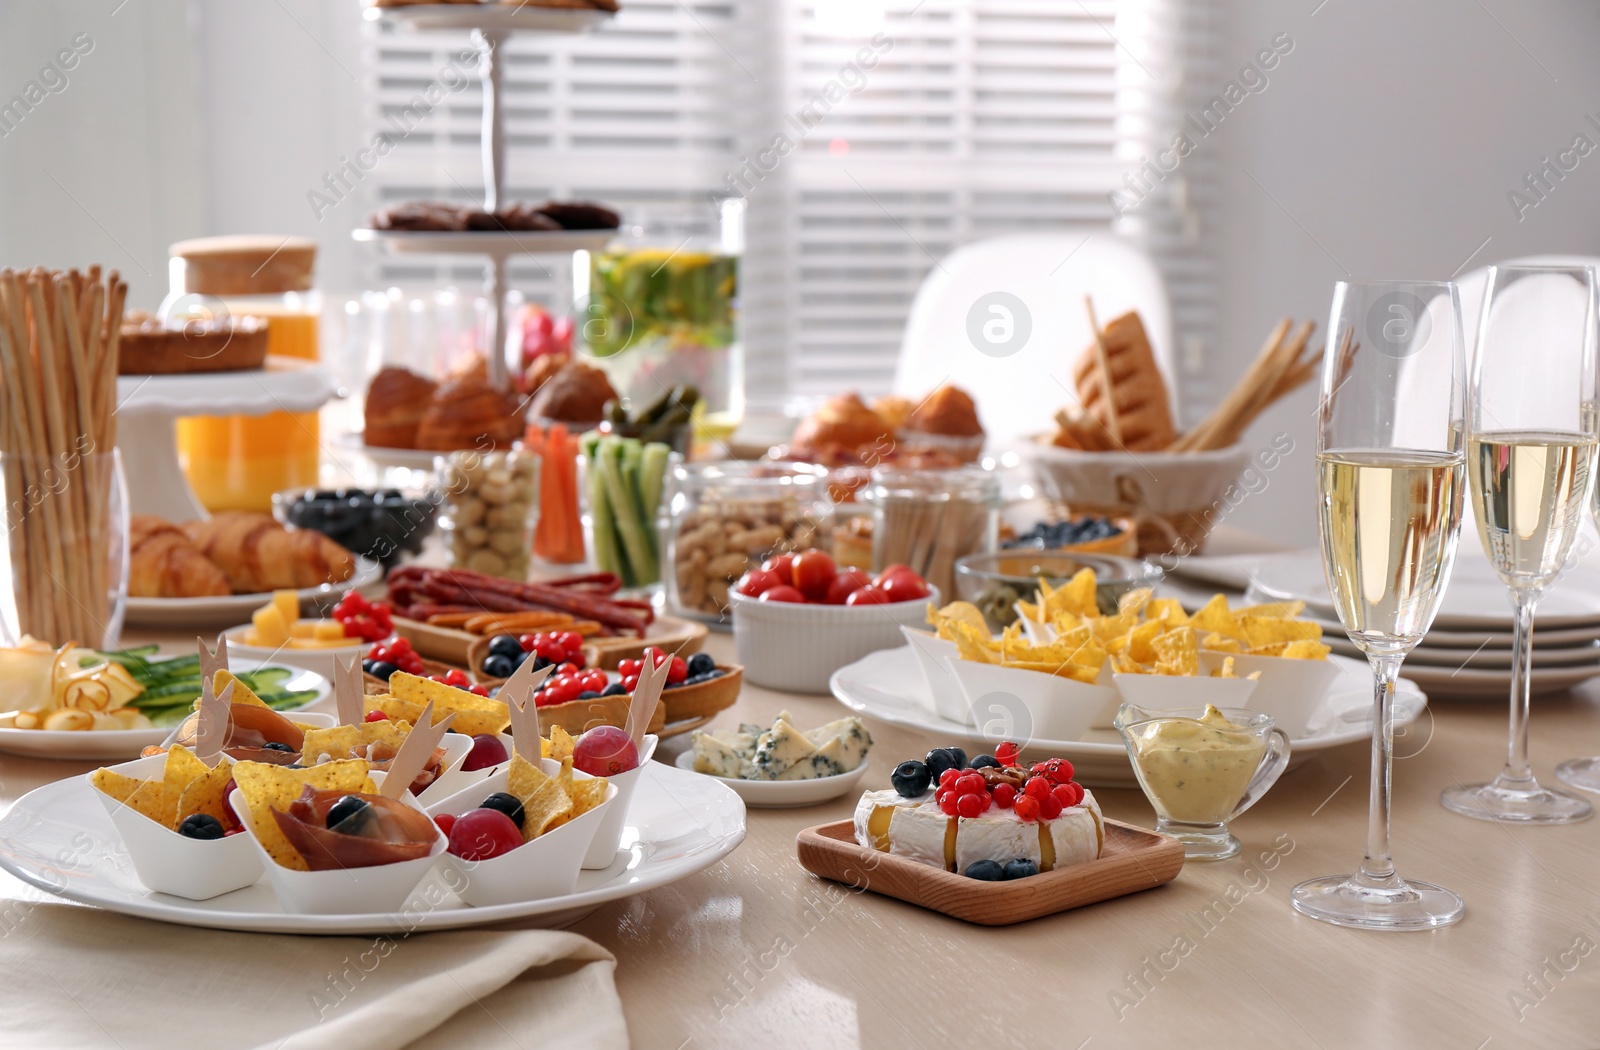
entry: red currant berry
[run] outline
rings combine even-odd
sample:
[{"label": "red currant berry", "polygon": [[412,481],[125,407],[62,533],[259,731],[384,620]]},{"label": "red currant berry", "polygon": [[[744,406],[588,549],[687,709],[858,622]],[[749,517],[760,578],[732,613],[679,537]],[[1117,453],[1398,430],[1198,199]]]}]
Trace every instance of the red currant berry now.
[{"label": "red currant berry", "polygon": [[1019,757],[1020,749],[1016,743],[1007,741],[1002,743],[995,751],[995,757],[1002,765],[1007,767],[1015,765]]},{"label": "red currant berry", "polygon": [[1042,776],[1029,777],[1024,786],[1024,793],[1035,800],[1040,800],[1050,792],[1051,785],[1048,779]]},{"label": "red currant berry", "polygon": [[1052,789],[1051,794],[1065,808],[1076,805],[1078,800],[1072,783],[1059,784]]},{"label": "red currant berry", "polygon": [[939,783],[941,787],[946,787],[953,783],[961,775],[959,771],[951,768],[945,770],[940,774]]},{"label": "red currant berry", "polygon": [[1010,809],[1017,796],[1016,789],[1009,784],[1001,783],[994,788],[992,795],[994,801],[1001,809]]},{"label": "red currant berry", "polygon": [[1063,805],[1053,794],[1048,794],[1039,800],[1040,817],[1045,820],[1053,820],[1061,816]]},{"label": "red currant berry", "polygon": [[962,795],[975,794],[985,790],[985,782],[982,776],[974,773],[967,773],[958,777],[955,783],[956,791]]},{"label": "red currant berry", "polygon": [[1026,795],[1016,797],[1014,804],[1014,809],[1018,817],[1025,821],[1034,821],[1040,816],[1040,804],[1038,800]]},{"label": "red currant berry", "polygon": [[959,816],[967,818],[976,818],[988,807],[980,794],[962,794],[956,801],[956,809]]},{"label": "red currant berry", "polygon": [[956,816],[959,814],[958,805],[958,797],[952,792],[947,792],[944,797],[939,803],[941,809],[947,816]]}]

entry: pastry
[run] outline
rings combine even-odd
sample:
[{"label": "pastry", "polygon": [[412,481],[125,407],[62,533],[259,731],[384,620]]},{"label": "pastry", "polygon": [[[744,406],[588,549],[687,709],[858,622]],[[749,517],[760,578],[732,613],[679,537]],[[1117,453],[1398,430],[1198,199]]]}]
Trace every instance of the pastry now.
[{"label": "pastry", "polygon": [[875,399],[871,407],[891,430],[897,430],[906,425],[916,407],[916,403],[909,398],[895,395]]},{"label": "pastry", "polygon": [[549,380],[571,361],[571,355],[564,353],[547,353],[537,356],[528,367],[520,382],[520,388],[525,395],[531,396],[537,394]]},{"label": "pastry", "polygon": [[515,398],[473,374],[446,382],[436,393],[417,430],[417,448],[438,451],[450,451],[474,448],[482,450],[492,447],[507,448],[522,435],[525,423]]},{"label": "pastry", "polygon": [[1166,385],[1137,312],[1129,312],[1108,322],[1102,334],[1114,397],[1106,399],[1098,348],[1092,344],[1081,353],[1074,367],[1074,381],[1084,412],[1104,426],[1113,446],[1133,451],[1153,451],[1167,448],[1177,437]]},{"label": "pastry", "polygon": [[385,367],[377,373],[369,386],[365,406],[364,440],[367,445],[383,448],[412,449],[417,447],[417,428],[431,404],[438,387],[434,381],[400,367]]},{"label": "pastry", "polygon": [[151,313],[132,311],[125,316],[121,327],[117,366],[118,375],[140,375],[202,373],[259,369],[264,363],[268,347],[267,324],[262,318],[249,316],[235,318],[227,316],[207,320],[195,319],[182,322],[180,327],[169,327]]},{"label": "pastry", "polygon": [[231,595],[232,591],[225,574],[198,549],[182,529],[155,516],[136,514],[129,519],[129,566],[128,593],[130,597],[151,598],[187,598]]},{"label": "pastry", "polygon": [[953,386],[945,385],[937,389],[919,404],[902,426],[908,430],[919,433],[962,438],[981,437],[984,433],[974,402],[970,395]]},{"label": "pastry", "polygon": [[818,463],[859,462],[865,454],[879,460],[893,445],[892,431],[883,418],[866,405],[854,392],[831,398],[818,410],[800,423],[791,439],[789,453],[793,458]]},{"label": "pastry", "polygon": [[428,231],[459,231],[467,229],[467,210],[457,205],[444,202],[423,202],[402,203],[385,208],[373,214],[370,218],[371,228],[383,230]]},{"label": "pastry", "polygon": [[578,425],[596,425],[605,418],[604,408],[607,402],[619,397],[604,372],[598,368],[570,359],[543,383],[532,401],[531,413],[536,418]]},{"label": "pastry", "polygon": [[536,209],[556,222],[563,228],[569,230],[614,229],[620,225],[620,217],[615,211],[593,202],[547,202]]},{"label": "pastry", "polygon": [[201,552],[223,571],[234,593],[258,593],[281,589],[302,589],[349,580],[356,568],[355,558],[342,546],[320,533],[309,530],[289,531],[268,515],[237,510],[217,514],[209,519],[184,523],[183,529]]},{"label": "pastry", "polygon": [[469,228],[517,231],[552,231],[564,229],[559,222],[530,205],[514,203],[494,213],[476,213],[468,219]]}]

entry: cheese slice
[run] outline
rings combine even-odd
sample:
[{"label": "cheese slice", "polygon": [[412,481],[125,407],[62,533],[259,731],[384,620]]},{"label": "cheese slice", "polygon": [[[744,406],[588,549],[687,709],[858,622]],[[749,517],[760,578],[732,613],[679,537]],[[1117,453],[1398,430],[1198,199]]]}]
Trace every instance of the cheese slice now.
[{"label": "cheese slice", "polygon": [[898,809],[914,807],[923,804],[931,795],[908,798],[901,795],[893,789],[864,792],[858,802],[853,819],[856,841],[860,844],[879,851],[889,851],[888,830],[893,813]]},{"label": "cheese slice", "polygon": [[717,737],[703,733],[696,733],[694,739],[694,768],[696,772],[731,778],[740,777],[743,757],[739,752]]},{"label": "cheese slice", "polygon": [[772,728],[762,735],[758,742],[753,760],[753,779],[776,780],[783,773],[812,754],[816,749],[790,722],[780,716]]},{"label": "cheese slice", "polygon": [[1015,859],[1031,860],[1043,870],[1041,839],[1036,822],[1026,822],[1015,816],[1014,811],[994,808],[977,818],[960,819],[956,840],[955,871],[964,873],[969,865],[979,860],[992,860],[1002,864]]},{"label": "cheese slice", "polygon": [[928,801],[911,808],[898,808],[893,810],[888,829],[889,853],[946,870],[952,870],[955,862],[956,830],[957,819],[946,816],[935,802]]}]

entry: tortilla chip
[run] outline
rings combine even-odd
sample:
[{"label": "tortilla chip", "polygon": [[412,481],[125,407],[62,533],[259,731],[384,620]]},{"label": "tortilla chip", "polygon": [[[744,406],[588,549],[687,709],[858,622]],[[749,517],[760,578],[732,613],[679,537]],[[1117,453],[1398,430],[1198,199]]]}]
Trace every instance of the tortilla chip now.
[{"label": "tortilla chip", "polygon": [[1126,652],[1129,658],[1142,664],[1154,663],[1159,657],[1154,648],[1154,640],[1166,631],[1166,624],[1159,620],[1148,620],[1130,632],[1127,637]]},{"label": "tortilla chip", "polygon": [[1319,640],[1321,635],[1321,626],[1315,622],[1266,617],[1251,617],[1240,621],[1244,639],[1253,647],[1300,640]]},{"label": "tortilla chip", "polygon": [[1143,611],[1147,620],[1165,621],[1169,626],[1181,626],[1189,623],[1189,617],[1178,600],[1169,598],[1152,598],[1146,605]]},{"label": "tortilla chip", "polygon": [[587,779],[573,781],[571,796],[574,806],[573,818],[578,817],[597,807],[604,801],[608,786],[607,778],[595,777]]},{"label": "tortilla chip", "polygon": [[1235,610],[1235,615],[1240,618],[1251,616],[1286,619],[1296,618],[1304,611],[1306,603],[1301,600],[1289,600],[1248,606]]},{"label": "tortilla chip", "polygon": [[306,732],[302,752],[306,764],[316,764],[325,756],[334,759],[350,758],[354,751],[376,744],[385,744],[397,751],[411,731],[411,722],[390,718],[353,726],[348,725],[312,729]]},{"label": "tortilla chip", "polygon": [[233,768],[228,762],[220,762],[217,766],[207,771],[205,775],[191,782],[183,789],[178,802],[175,818],[176,825],[180,825],[187,817],[197,814],[206,814],[226,825],[229,819],[226,804],[227,785],[233,778]]},{"label": "tortilla chip", "polygon": [[1233,656],[1229,656],[1224,659],[1222,667],[1212,673],[1212,677],[1233,679],[1238,677],[1235,667],[1235,661]]},{"label": "tortilla chip", "polygon": [[1118,614],[1139,613],[1146,607],[1153,597],[1153,591],[1149,588],[1138,588],[1123,594],[1118,601]]},{"label": "tortilla chip", "polygon": [[1208,650],[1238,654],[1242,654],[1245,650],[1239,639],[1231,638],[1214,632],[1207,635],[1201,642],[1201,648]]},{"label": "tortilla chip", "polygon": [[1058,588],[1051,590],[1048,583],[1042,578],[1038,581],[1041,603],[1048,615],[1053,616],[1062,612],[1069,612],[1084,617],[1098,616],[1097,582],[1094,570],[1085,568],[1076,573],[1069,581]]},{"label": "tortilla chip", "polygon": [[950,639],[957,647],[960,658],[979,663],[1000,663],[997,653],[999,647],[986,632],[978,632],[968,625],[957,620],[950,623],[952,634]]},{"label": "tortilla chip", "polygon": [[295,870],[309,870],[309,866],[289,842],[271,815],[273,810],[287,813],[292,803],[298,799],[307,785],[319,790],[336,790],[341,792],[375,794],[376,787],[370,777],[368,764],[363,760],[347,759],[327,762],[316,766],[298,769],[264,763],[245,761],[232,766],[233,778],[245,801],[256,837],[269,856],[281,866]]},{"label": "tortilla chip", "polygon": [[504,731],[510,724],[509,707],[503,702],[398,670],[389,679],[389,692],[395,699],[416,705],[418,714],[430,700],[434,705],[434,724],[442,720],[447,714],[454,713],[456,717],[452,730],[469,736],[483,734],[495,735]]},{"label": "tortilla chip", "polygon": [[1087,684],[1093,684],[1098,676],[1097,668],[1065,663],[1037,661],[1016,661],[1008,662],[1005,666],[1022,670],[1027,670],[1067,678]]},{"label": "tortilla chip", "polygon": [[231,682],[234,687],[230,703],[266,707],[270,706],[263,701],[241,680],[225,669],[218,669],[213,676],[213,689],[214,695],[220,696],[224,688]]},{"label": "tortilla chip", "polygon": [[1169,631],[1156,638],[1152,644],[1158,656],[1155,669],[1158,674],[1185,676],[1194,676],[1199,673],[1198,638],[1194,626],[1184,626]]},{"label": "tortilla chip", "polygon": [[524,808],[523,841],[528,842],[569,819],[573,804],[571,797],[563,790],[558,780],[548,776],[537,766],[518,755],[513,755],[508,771],[508,790],[522,802]]},{"label": "tortilla chip", "polygon": [[1286,658],[1297,659],[1326,660],[1332,649],[1319,641],[1302,639],[1288,643],[1281,655]]},{"label": "tortilla chip", "polygon": [[935,609],[930,602],[928,608],[928,621],[935,625],[939,637],[951,640],[947,635],[945,625],[951,623],[963,623],[980,632],[987,634],[989,629],[985,618],[980,610],[973,604],[962,601],[948,603],[942,609]]},{"label": "tortilla chip", "polygon": [[541,745],[543,756],[558,761],[571,759],[575,752],[575,741],[567,731],[560,725],[552,725],[548,739],[542,741]]},{"label": "tortilla chip", "polygon": [[91,783],[96,789],[154,821],[170,828],[173,826],[171,814],[176,811],[167,809],[165,785],[162,781],[139,780],[102,768],[91,773]]},{"label": "tortilla chip", "polygon": [[1205,606],[1195,612],[1189,619],[1189,624],[1198,630],[1218,633],[1228,637],[1244,638],[1241,626],[1234,615],[1230,612],[1226,596],[1218,594],[1210,599]]}]

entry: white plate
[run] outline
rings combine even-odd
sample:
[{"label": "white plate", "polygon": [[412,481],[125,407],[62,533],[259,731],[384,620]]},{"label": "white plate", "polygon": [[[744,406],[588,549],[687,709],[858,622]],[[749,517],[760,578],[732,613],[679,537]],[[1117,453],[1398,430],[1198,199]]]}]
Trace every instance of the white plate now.
[{"label": "white plate", "polygon": [[[1477,629],[1510,630],[1511,610],[1508,590],[1481,553],[1463,548],[1457,556],[1450,580],[1433,625],[1453,632]],[[1302,552],[1296,556],[1280,557],[1264,562],[1256,572],[1251,590],[1270,599],[1303,599],[1318,620],[1338,620],[1327,589],[1320,557],[1314,552]],[[1600,627],[1600,571],[1579,565],[1564,573],[1546,592],[1539,604],[1537,624],[1546,627]]]},{"label": "white plate", "polygon": [[[1511,683],[1509,670],[1465,670],[1421,664],[1412,665],[1408,660],[1403,667],[1405,677],[1415,682],[1439,701],[1461,700],[1508,701]],[[1531,676],[1530,695],[1535,696],[1559,693],[1600,676],[1600,668],[1592,665],[1579,667],[1541,666],[1536,655]]]},{"label": "white plate", "polygon": [[[862,715],[935,734],[934,746],[951,742],[971,741],[991,748],[1006,738],[1003,730],[991,738],[972,726],[935,716],[918,694],[927,688],[909,647],[879,651],[836,672],[831,681],[832,693],[847,707]],[[1289,769],[1297,768],[1321,750],[1369,739],[1373,684],[1366,663],[1335,656],[1328,658],[1342,670],[1313,717],[1307,736],[1293,740]],[[1114,730],[1088,730],[1080,741],[1022,740],[1025,750],[1040,757],[1061,756],[1073,761],[1079,780],[1096,787],[1137,787],[1122,739]],[[1396,685],[1396,733],[1413,722],[1427,705],[1426,697],[1405,677]]]},{"label": "white plate", "polygon": [[365,443],[364,431],[345,431],[333,436],[331,440],[334,447],[347,452],[367,457],[380,469],[400,469],[433,473],[435,457],[448,456],[448,452],[429,450],[405,449],[370,446]]},{"label": "white plate", "polygon": [[[1425,641],[1406,656],[1405,667],[1421,665],[1451,669],[1465,667],[1474,670],[1490,670],[1509,671],[1514,656],[1509,648],[1497,648],[1480,644],[1480,648],[1434,648]],[[1600,647],[1593,642],[1581,647],[1555,648],[1536,647],[1534,653],[1534,667],[1590,667],[1600,675]],[[1323,639],[1336,653],[1358,659],[1365,658],[1358,648],[1345,637],[1325,634]]]},{"label": "white plate", "polygon": [[860,781],[870,763],[870,759],[864,759],[856,769],[837,775],[806,780],[786,781],[761,781],[726,778],[710,774],[696,773],[693,768],[694,753],[692,748],[678,755],[675,763],[678,768],[724,784],[741,797],[747,806],[754,808],[791,808],[814,805],[839,797],[852,791]]},{"label": "white plate", "polygon": [[559,8],[489,3],[488,4],[426,4],[385,7],[367,6],[362,15],[369,21],[383,20],[417,30],[470,29],[509,30],[550,33],[574,33],[588,31],[615,16],[613,12],[590,8]]},{"label": "white plate", "polygon": [[[138,758],[143,748],[162,744],[172,733],[174,726],[146,729],[89,731],[54,731],[0,728],[0,752],[38,758],[116,762]],[[318,695],[306,704],[279,712],[286,715],[314,708],[327,702],[331,695],[331,686],[327,679],[312,671],[288,668],[297,672],[285,682],[283,689],[316,691]],[[235,661],[235,665],[242,670],[254,670],[263,666],[286,666],[281,662],[267,661],[259,663]]]},{"label": "white plate", "polygon": [[141,886],[104,809],[83,776],[48,784],[18,799],[0,821],[0,868],[46,892],[109,910],[183,925],[254,932],[375,935],[401,931],[451,929],[526,919],[526,925],[550,928],[569,924],[599,905],[671,883],[715,863],[738,845],[745,836],[745,806],[733,792],[709,778],[649,762],[630,807],[618,857],[608,868],[582,871],[575,893],[561,897],[470,909],[448,890],[441,870],[433,870],[398,913],[286,915],[266,881],[201,902],[148,892]]},{"label": "white plate", "polygon": [[[272,594],[268,593],[192,598],[127,598],[125,622],[130,626],[194,628],[232,626],[249,621],[254,611],[271,602]],[[353,576],[344,582],[303,589],[298,592],[301,601],[332,604],[346,591],[363,587],[378,580],[382,574],[381,566],[375,561],[360,556]]]},{"label": "white plate", "polygon": [[[1502,631],[1480,629],[1476,630],[1450,631],[1434,627],[1423,639],[1423,644],[1433,648],[1456,648],[1475,649],[1481,646],[1509,651],[1513,644],[1513,632],[1509,629]],[[1587,648],[1600,641],[1600,627],[1548,628],[1537,620],[1534,635],[1535,650],[1566,648]],[[1325,635],[1330,634],[1346,637],[1343,627],[1336,623],[1324,623]]]},{"label": "white plate", "polygon": [[504,256],[523,254],[557,254],[583,250],[599,251],[618,236],[619,229],[594,230],[511,231],[507,230],[429,231],[357,229],[351,232],[357,242],[382,244],[389,252],[399,254],[459,253]]}]

